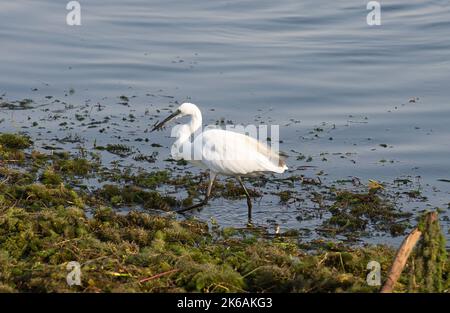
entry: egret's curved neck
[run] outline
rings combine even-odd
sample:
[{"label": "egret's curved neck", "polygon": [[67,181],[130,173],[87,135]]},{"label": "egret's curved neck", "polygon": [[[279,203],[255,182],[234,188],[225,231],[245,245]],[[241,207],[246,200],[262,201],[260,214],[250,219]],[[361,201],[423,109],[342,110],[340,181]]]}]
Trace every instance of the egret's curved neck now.
[{"label": "egret's curved neck", "polygon": [[194,139],[192,135],[199,135],[195,133],[202,127],[202,117],[201,113],[198,109],[187,115],[191,115],[191,119],[189,123],[181,125],[176,136],[177,138],[172,147],[171,153],[174,159],[178,160],[183,158],[189,160],[191,159],[191,147]]},{"label": "egret's curved neck", "polygon": [[187,125],[189,129],[189,137],[202,127],[202,115],[199,109],[195,108],[195,110],[194,110],[189,114],[191,118],[190,122]]}]

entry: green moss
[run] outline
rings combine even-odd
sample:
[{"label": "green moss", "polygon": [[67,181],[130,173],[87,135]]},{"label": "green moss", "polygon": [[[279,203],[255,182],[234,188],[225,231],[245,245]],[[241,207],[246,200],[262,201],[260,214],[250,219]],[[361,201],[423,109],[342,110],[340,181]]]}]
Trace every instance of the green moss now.
[{"label": "green moss", "polygon": [[12,163],[22,163],[25,159],[25,154],[22,150],[30,147],[32,143],[30,139],[23,135],[5,133],[0,135],[0,159],[7,162]]},{"label": "green moss", "polygon": [[[194,220],[175,220],[169,212],[165,217],[132,211],[125,215],[116,213],[111,207],[134,207],[152,210],[172,210],[181,204],[175,198],[163,195],[155,190],[161,183],[188,190],[188,196],[182,203],[187,206],[204,193],[207,187],[206,176],[186,175],[175,177],[164,171],[134,173],[130,170],[100,168],[97,158],[92,155],[90,160],[63,152],[58,152],[48,155],[36,151],[24,152],[25,145],[7,140],[9,146],[2,144],[1,152],[11,157],[22,156],[22,162],[5,162],[0,167],[0,292],[289,292],[376,292],[380,289],[366,284],[367,262],[374,260],[380,262],[383,274],[388,271],[395,253],[394,249],[384,246],[351,247],[322,239],[312,243],[299,242],[296,231],[288,231],[274,236],[267,233],[265,229],[245,229],[223,228]],[[390,229],[398,223],[398,216],[392,205],[375,193],[359,194],[341,192],[336,195],[335,202],[330,209],[333,219],[326,225],[345,232],[366,229],[365,220],[373,220],[378,227]],[[416,255],[424,260],[420,290],[443,290],[448,287],[449,263],[443,253],[444,245],[433,235]],[[233,181],[217,182],[213,196],[236,198],[245,197],[240,186]],[[67,263],[75,260],[81,264],[82,286],[67,286]],[[73,176],[94,177],[103,179],[104,185],[95,191],[81,190]],[[402,274],[395,291],[407,291],[408,274]],[[293,195],[282,191],[280,198],[287,200]],[[427,279],[442,276],[441,283]],[[92,216],[86,217],[85,208],[92,210]],[[251,196],[259,196],[255,190],[250,189]],[[431,228],[430,233],[437,234],[437,229]]]},{"label": "green moss", "polygon": [[164,171],[145,172],[141,172],[135,175],[127,175],[122,178],[128,183],[132,183],[137,186],[150,189],[153,189],[164,183],[168,183],[170,178],[169,172],[164,170]]},{"label": "green moss", "polygon": [[132,154],[132,152],[131,148],[125,145],[121,144],[108,144],[105,149],[106,150],[111,153],[119,156],[124,157],[128,156]]},{"label": "green moss", "polygon": [[356,231],[365,231],[370,221],[377,230],[384,231],[388,231],[393,235],[402,235],[409,225],[403,222],[399,222],[400,219],[411,216],[411,214],[398,211],[391,203],[374,192],[362,193],[355,193],[348,191],[340,191],[336,193],[336,198],[334,203],[329,209],[332,215],[324,224],[327,230],[331,230],[334,233],[352,233]]},{"label": "green moss", "polygon": [[76,206],[81,208],[84,207],[84,202],[81,196],[71,189],[62,184],[57,187],[52,187],[39,184],[30,184],[28,185],[10,185],[4,186],[0,189],[11,201],[17,203],[15,204],[33,210],[39,210],[48,207],[59,207]]},{"label": "green moss", "polygon": [[120,187],[116,185],[106,184],[96,192],[100,198],[116,206],[121,204],[132,205],[140,205],[144,208],[148,209],[169,210],[178,204],[174,197],[164,196],[155,191],[148,191],[136,186],[128,186]]},{"label": "green moss", "polygon": [[23,163],[23,162],[25,159],[25,155],[22,151],[18,150],[2,149],[0,149],[0,159],[4,161],[6,161],[10,163]]},{"label": "green moss", "polygon": [[19,150],[25,149],[30,147],[32,144],[31,140],[27,137],[23,135],[16,134],[4,133],[5,134],[0,134],[0,145],[4,147],[3,148]]},{"label": "green moss", "polygon": [[[212,191],[212,197],[223,197],[229,199],[236,199],[245,198],[245,193],[242,187],[237,183],[232,180],[228,180],[223,183],[219,181],[215,181],[214,187]],[[196,180],[191,178],[188,182],[184,182],[191,188],[187,191],[190,191],[190,195],[197,197],[201,194],[205,194],[208,187],[208,181],[206,180],[202,181],[200,184],[196,182]],[[252,188],[246,187],[251,197],[260,197],[261,195],[258,191]]]},{"label": "green moss", "polygon": [[[205,224],[194,221],[179,222],[171,219],[133,212],[125,216],[115,214],[111,209],[98,209],[90,221],[79,208],[44,209],[34,213],[11,207],[1,212],[0,219],[0,283],[3,290],[44,292],[93,291],[159,292],[168,291],[232,292],[241,291],[260,292],[264,291],[283,292],[310,291],[377,291],[364,284],[366,261],[375,257],[379,259],[379,254],[392,255],[393,251],[378,248],[349,251],[339,258],[337,253],[320,252],[316,255],[304,255],[295,242],[288,239],[245,241],[227,236],[212,238]],[[74,260],[82,264],[82,287],[69,287],[65,281],[66,272],[64,265]],[[142,279],[172,270],[170,275],[140,283]]]},{"label": "green moss", "polygon": [[[29,184],[34,182],[35,181],[35,177],[31,171],[25,171],[21,169],[19,169],[8,167],[0,166],[0,178],[5,179],[8,181],[9,185],[14,185]],[[2,188],[6,188],[8,185],[3,184],[2,186],[0,183],[0,191],[2,191]]]},{"label": "green moss", "polygon": [[[250,292],[376,292],[379,288],[366,286],[367,263],[372,260],[380,261],[383,273],[387,271],[395,251],[384,246],[377,246],[355,249],[339,247],[339,252],[333,251],[334,245],[324,246],[312,254],[305,254],[294,240],[288,238],[264,239],[243,240],[239,237],[246,234],[228,229],[216,236],[211,235],[206,224],[195,221],[181,222],[166,218],[131,211],[128,215],[118,215],[108,208],[98,208],[91,219],[87,219],[82,210],[72,207],[49,208],[34,212],[12,207],[0,210],[0,287],[6,291],[63,292],[71,291],[100,292],[166,292],[170,291],[229,292],[245,291]],[[82,287],[69,287],[64,280],[67,274],[65,264],[74,260],[82,264]],[[168,273],[157,279],[144,280],[154,274]],[[400,283],[398,291],[404,288]]]},{"label": "green moss", "polygon": [[40,180],[43,184],[48,185],[54,186],[62,183],[62,179],[60,175],[55,172],[52,167],[48,167],[50,168],[45,169],[40,178]]},{"label": "green moss", "polygon": [[95,167],[97,165],[91,162],[86,159],[80,158],[67,159],[59,159],[55,160],[54,164],[54,168],[58,171],[66,174],[78,176],[87,176]]},{"label": "green moss", "polygon": [[292,192],[288,190],[284,190],[286,191],[282,191],[278,193],[279,199],[280,197],[280,202],[283,203],[287,203],[292,197]]},{"label": "green moss", "polygon": [[425,213],[420,217],[418,229],[423,233],[421,239],[415,250],[413,258],[410,265],[410,276],[409,291],[416,292],[442,292],[450,287],[449,276],[449,265],[447,259],[447,255],[445,237],[440,228],[439,221],[431,219],[431,213]]}]

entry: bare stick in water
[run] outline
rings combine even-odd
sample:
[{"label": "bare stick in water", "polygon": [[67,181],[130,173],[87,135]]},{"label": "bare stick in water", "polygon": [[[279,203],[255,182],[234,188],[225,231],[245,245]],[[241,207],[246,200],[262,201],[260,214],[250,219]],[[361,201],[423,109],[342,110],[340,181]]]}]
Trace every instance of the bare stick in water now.
[{"label": "bare stick in water", "polygon": [[[422,232],[416,227],[405,239],[397,252],[397,253],[388,276],[387,279],[380,292],[383,293],[391,293],[395,284],[399,278],[401,274],[412,251],[419,240],[422,234]],[[431,212],[427,214],[426,222],[431,223],[437,220],[437,212]]]}]

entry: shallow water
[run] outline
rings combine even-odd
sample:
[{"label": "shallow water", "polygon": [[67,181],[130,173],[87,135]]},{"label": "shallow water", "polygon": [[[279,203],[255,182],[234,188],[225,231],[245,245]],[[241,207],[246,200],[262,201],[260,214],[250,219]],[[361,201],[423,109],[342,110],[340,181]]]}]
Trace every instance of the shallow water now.
[{"label": "shallow water", "polygon": [[[41,146],[67,135],[79,136],[86,146],[127,141],[145,155],[158,150],[161,161],[169,155],[170,130],[158,133],[144,133],[155,121],[156,110],[169,108],[186,99],[197,104],[203,109],[205,125],[223,119],[243,124],[258,123],[280,124],[282,149],[290,154],[288,175],[298,173],[311,177],[324,170],[326,182],[357,176],[365,184],[369,178],[389,183],[400,177],[409,177],[428,199],[424,202],[402,201],[401,210],[413,211],[436,207],[443,207],[442,222],[447,233],[450,197],[450,183],[438,179],[450,179],[450,87],[450,0],[382,2],[382,25],[377,27],[366,25],[366,1],[270,1],[266,0],[230,1],[167,1],[82,1],[82,26],[66,26],[66,1],[22,1],[0,3],[0,92],[8,100],[30,98],[43,107],[22,111],[0,110],[0,131],[27,131]],[[276,197],[266,195],[255,205],[254,216],[256,223],[267,225],[280,224],[282,228],[312,229],[321,223],[320,218],[296,219],[305,213],[302,204],[279,205]],[[243,226],[246,220],[246,202],[217,199],[202,211],[193,214],[203,219],[215,218],[223,225]],[[77,121],[74,115],[85,112],[95,122],[111,117],[103,133],[86,122]],[[369,236],[366,241],[397,243],[399,239]],[[135,139],[146,138],[165,146],[157,149]],[[297,160],[298,152],[312,157],[312,161]],[[130,97],[128,105],[119,104],[121,94]],[[80,143],[59,143],[66,148],[74,148]],[[170,166],[157,163],[146,168]],[[105,154],[106,161],[115,160],[111,155]],[[315,215],[316,208],[310,207],[308,213]],[[30,127],[33,121],[38,121],[40,126]],[[304,171],[303,165],[314,166]],[[299,184],[293,188],[301,192]],[[157,116],[166,115],[166,109]]]}]

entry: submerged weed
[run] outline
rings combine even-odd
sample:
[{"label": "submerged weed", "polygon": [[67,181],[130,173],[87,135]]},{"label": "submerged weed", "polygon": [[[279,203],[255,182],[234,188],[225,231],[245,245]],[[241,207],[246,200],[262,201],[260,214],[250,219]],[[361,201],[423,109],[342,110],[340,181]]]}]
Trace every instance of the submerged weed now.
[{"label": "submerged weed", "polygon": [[411,214],[398,211],[390,202],[384,199],[374,192],[362,193],[355,193],[348,191],[337,191],[334,204],[329,209],[332,215],[324,224],[329,229],[336,233],[350,233],[360,231],[365,231],[369,223],[378,230],[384,231],[388,231],[393,235],[402,235],[409,225],[401,221],[402,218],[406,218],[411,216]]}]

